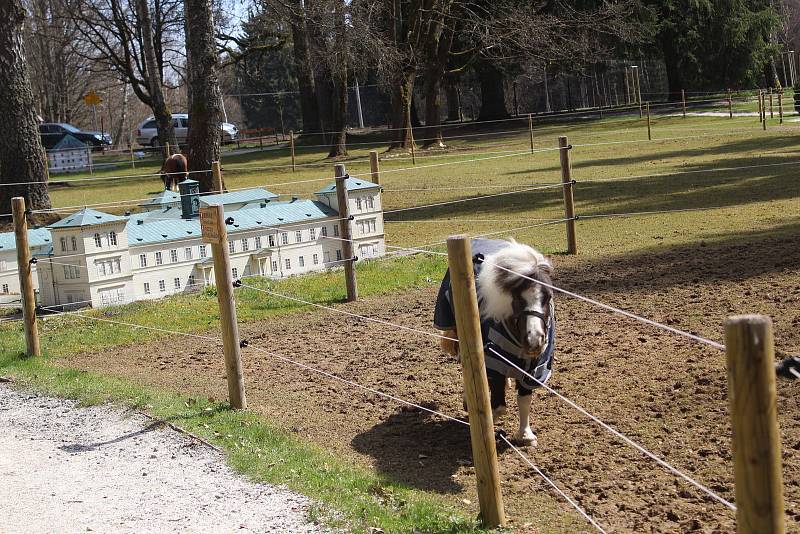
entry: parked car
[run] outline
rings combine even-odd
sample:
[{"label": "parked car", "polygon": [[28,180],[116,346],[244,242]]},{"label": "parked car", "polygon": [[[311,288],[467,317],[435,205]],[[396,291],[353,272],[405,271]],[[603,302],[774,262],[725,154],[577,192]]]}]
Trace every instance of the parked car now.
[{"label": "parked car", "polygon": [[[143,146],[147,146],[158,147],[159,143],[156,120],[151,116],[140,124],[137,128],[135,133],[137,142]],[[173,124],[177,141],[181,145],[186,143],[188,134],[189,118],[188,114],[182,113],[177,113],[172,115]],[[228,143],[236,141],[238,134],[238,129],[233,123],[222,122],[222,143]]]},{"label": "parked car", "polygon": [[38,126],[43,144],[46,149],[52,149],[67,133],[80,141],[91,145],[95,148],[101,148],[112,143],[112,139],[110,134],[92,131],[83,131],[72,125],[65,123],[43,123]]}]

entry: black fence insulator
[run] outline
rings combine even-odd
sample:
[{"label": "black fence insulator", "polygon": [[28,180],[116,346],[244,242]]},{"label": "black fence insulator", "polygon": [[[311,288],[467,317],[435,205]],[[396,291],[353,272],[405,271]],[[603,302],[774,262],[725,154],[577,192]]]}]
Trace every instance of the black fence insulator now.
[{"label": "black fence insulator", "polygon": [[38,263],[38,259],[36,258],[31,258],[29,261],[30,264],[34,265]]},{"label": "black fence insulator", "polygon": [[352,215],[349,215],[348,220],[350,221],[354,220],[354,215],[350,214]]},{"label": "black fence insulator", "polygon": [[232,284],[234,288],[238,288],[242,286],[242,282],[241,279],[237,279],[232,282]]},{"label": "black fence insulator", "polygon": [[229,217],[225,219],[225,224],[228,225],[233,225],[234,223],[234,219],[233,217]]},{"label": "black fence insulator", "polygon": [[249,346],[249,342],[246,340],[240,340],[239,346],[241,347],[239,348],[245,348]]},{"label": "black fence insulator", "polygon": [[353,256],[351,260],[354,262],[357,262],[359,259],[359,257],[357,256]]}]

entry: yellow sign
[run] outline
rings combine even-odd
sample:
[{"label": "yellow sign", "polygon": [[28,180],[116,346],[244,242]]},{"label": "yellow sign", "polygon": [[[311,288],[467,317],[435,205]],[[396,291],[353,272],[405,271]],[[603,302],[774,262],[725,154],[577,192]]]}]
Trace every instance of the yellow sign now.
[{"label": "yellow sign", "polygon": [[91,106],[95,106],[99,105],[102,101],[102,99],[94,90],[90,90],[90,92],[84,96],[84,100],[85,104]]},{"label": "yellow sign", "polygon": [[200,217],[202,240],[206,243],[221,245],[226,237],[220,235],[220,228],[224,229],[223,223],[220,218],[224,215],[221,206],[208,206],[200,208]]}]

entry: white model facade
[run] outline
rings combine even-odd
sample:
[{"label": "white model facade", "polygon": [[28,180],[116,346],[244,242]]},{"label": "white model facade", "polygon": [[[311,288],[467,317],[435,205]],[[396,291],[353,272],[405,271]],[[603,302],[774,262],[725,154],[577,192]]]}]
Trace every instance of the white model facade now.
[{"label": "white model facade", "polygon": [[[144,211],[121,217],[89,209],[75,213],[40,231],[51,239],[34,251],[40,304],[46,307],[78,307],[88,305],[96,307],[157,298],[176,293],[195,290],[215,282],[210,246],[202,243],[196,200],[193,209],[188,195],[165,192],[141,205]],[[317,192],[317,200],[277,201],[273,193],[259,189],[199,197],[200,203],[223,204],[226,218],[233,217],[233,224],[226,226],[233,278],[257,275],[279,278],[337,267],[344,261],[341,234],[341,220],[334,186]],[[350,210],[354,220],[350,221],[355,254],[360,260],[385,254],[383,219],[380,186],[363,180],[348,179]],[[12,287],[18,292],[18,282]]]}]

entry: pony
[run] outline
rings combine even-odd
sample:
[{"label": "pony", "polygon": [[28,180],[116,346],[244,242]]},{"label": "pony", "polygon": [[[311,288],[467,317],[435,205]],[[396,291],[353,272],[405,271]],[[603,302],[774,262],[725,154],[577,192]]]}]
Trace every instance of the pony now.
[{"label": "pony", "polygon": [[[551,277],[553,270],[551,262],[534,248],[514,241],[475,239],[471,242],[481,324],[481,331],[493,417],[495,422],[506,413],[505,391],[509,380],[515,380],[518,398],[519,428],[513,437],[518,444],[536,446],[538,441],[530,423],[532,392],[548,380],[551,373],[555,346],[555,310]],[[451,297],[450,276],[448,269],[439,290],[434,313],[434,326],[442,332],[441,347],[445,353],[458,357],[457,327]]]},{"label": "pony", "polygon": [[178,153],[166,158],[159,172],[163,181],[165,186],[165,190],[177,191],[177,184],[181,181],[188,178],[188,164],[186,156],[182,153]]}]

